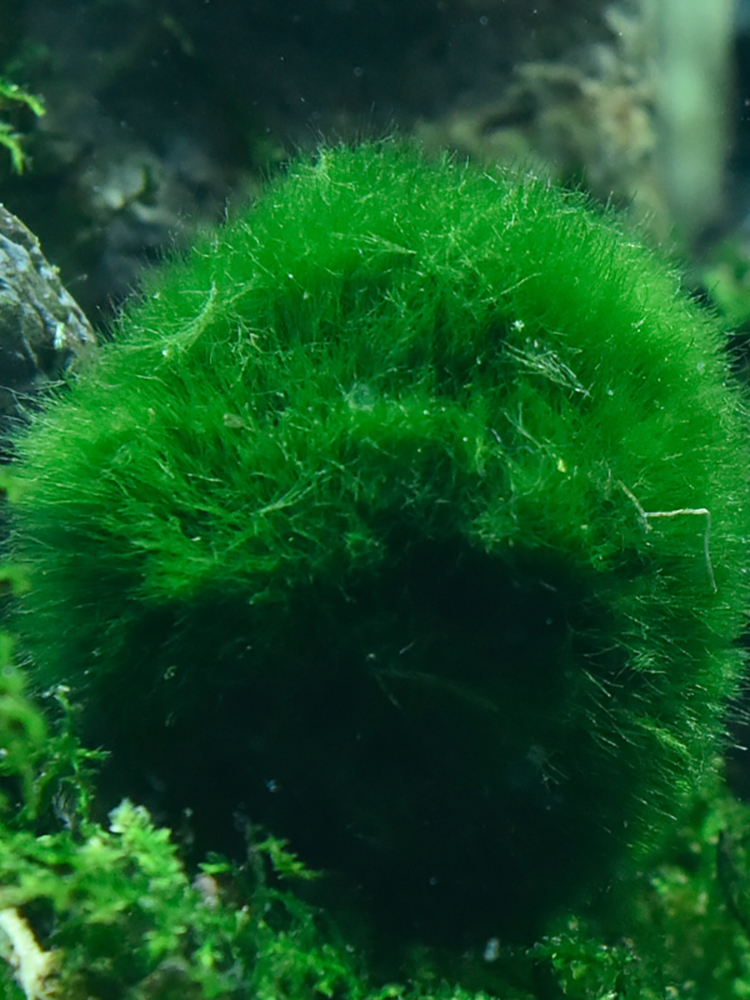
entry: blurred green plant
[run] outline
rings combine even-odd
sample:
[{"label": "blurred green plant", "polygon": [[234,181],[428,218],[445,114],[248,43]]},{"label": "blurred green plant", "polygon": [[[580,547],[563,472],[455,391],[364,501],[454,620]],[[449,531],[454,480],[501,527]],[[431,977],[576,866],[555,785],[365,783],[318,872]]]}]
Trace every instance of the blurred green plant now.
[{"label": "blurred green plant", "polygon": [[[9,153],[13,170],[18,174],[22,174],[28,162],[28,158],[23,146],[23,134],[16,129],[12,112],[22,109],[28,109],[37,117],[43,116],[46,112],[43,101],[38,97],[28,92],[16,84],[0,76],[0,112],[3,116],[0,120],[0,146],[4,147]],[[12,114],[10,120],[6,120],[8,114]]]},{"label": "blurred green plant", "polygon": [[712,301],[727,318],[733,327],[741,327],[750,322],[750,255],[742,241],[736,238],[730,238],[716,246],[702,269],[702,281]]},{"label": "blurred green plant", "polygon": [[659,864],[641,880],[640,888],[630,898],[636,937],[643,951],[647,949],[665,997],[672,995],[683,1000],[746,1000],[750,995],[750,806],[735,799],[717,778],[696,799],[688,819],[676,828]]}]

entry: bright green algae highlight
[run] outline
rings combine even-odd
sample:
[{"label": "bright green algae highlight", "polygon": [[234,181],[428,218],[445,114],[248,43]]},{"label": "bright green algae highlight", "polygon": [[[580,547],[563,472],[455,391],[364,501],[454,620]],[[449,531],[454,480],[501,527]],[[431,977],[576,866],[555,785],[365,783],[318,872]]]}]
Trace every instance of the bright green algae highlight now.
[{"label": "bright green algae highlight", "polygon": [[[248,212],[153,277],[97,362],[19,443],[25,488],[16,506],[12,553],[31,568],[32,587],[16,620],[41,685],[64,681],[87,702],[90,732],[138,768],[159,767],[176,808],[190,802],[209,839],[239,803],[291,842],[309,864],[339,872],[374,918],[417,940],[536,933],[549,914],[610,873],[626,847],[644,849],[721,745],[723,706],[736,690],[744,660],[733,647],[747,609],[748,443],[738,392],[731,386],[720,326],[680,292],[678,276],[584,199],[535,179],[475,169],[448,158],[434,163],[398,143],[330,150],[295,165]],[[395,891],[404,902],[397,915],[387,912]]]}]

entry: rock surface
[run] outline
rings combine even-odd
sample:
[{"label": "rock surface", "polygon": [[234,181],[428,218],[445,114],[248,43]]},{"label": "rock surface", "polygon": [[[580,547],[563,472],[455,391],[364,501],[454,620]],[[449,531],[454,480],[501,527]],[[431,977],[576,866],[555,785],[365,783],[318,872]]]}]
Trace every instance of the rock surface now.
[{"label": "rock surface", "polygon": [[25,420],[25,411],[32,405],[41,387],[55,381],[75,362],[83,361],[95,348],[94,333],[84,313],[63,286],[57,271],[44,257],[37,239],[17,217],[0,204],[0,460],[7,460],[12,448],[6,437],[14,426]]}]

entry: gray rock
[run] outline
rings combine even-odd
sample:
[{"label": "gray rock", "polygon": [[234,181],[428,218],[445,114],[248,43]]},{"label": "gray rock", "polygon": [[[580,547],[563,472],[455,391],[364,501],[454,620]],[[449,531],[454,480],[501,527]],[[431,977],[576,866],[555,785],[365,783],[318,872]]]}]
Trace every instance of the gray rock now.
[{"label": "gray rock", "polygon": [[7,461],[12,453],[8,439],[14,428],[27,419],[26,411],[33,407],[41,389],[58,380],[71,365],[83,362],[93,353],[96,343],[94,333],[84,313],[62,285],[57,271],[44,257],[37,239],[20,220],[0,204],[0,461]]}]

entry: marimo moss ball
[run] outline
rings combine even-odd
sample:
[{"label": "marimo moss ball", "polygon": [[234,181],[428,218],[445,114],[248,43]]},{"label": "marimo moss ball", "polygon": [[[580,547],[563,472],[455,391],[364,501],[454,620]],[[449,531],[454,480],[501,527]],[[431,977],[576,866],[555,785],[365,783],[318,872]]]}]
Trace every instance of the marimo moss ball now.
[{"label": "marimo moss ball", "polygon": [[15,509],[11,556],[30,566],[32,583],[14,620],[40,687],[64,681],[83,705],[87,737],[112,749],[120,771],[118,795],[158,782],[161,807],[175,818],[189,805],[196,834],[211,848],[231,840],[238,813],[284,837],[309,865],[325,870],[361,910],[409,939],[461,941],[537,932],[551,913],[611,878],[679,808],[680,797],[722,746],[722,716],[744,666],[735,642],[746,612],[749,521],[747,426],[717,323],[681,292],[679,278],[609,216],[540,180],[423,156],[397,142],[327,150],[290,168],[241,219],[205,237],[186,259],[170,263],[151,279],[98,359],[21,439],[23,494]]}]

